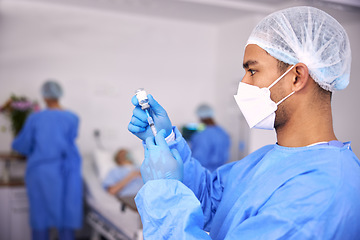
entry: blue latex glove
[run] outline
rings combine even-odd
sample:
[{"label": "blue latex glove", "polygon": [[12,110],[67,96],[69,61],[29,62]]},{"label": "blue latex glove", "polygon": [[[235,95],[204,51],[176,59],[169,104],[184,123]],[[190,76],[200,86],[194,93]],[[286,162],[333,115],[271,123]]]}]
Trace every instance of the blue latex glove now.
[{"label": "blue latex glove", "polygon": [[[153,136],[152,132],[149,125],[147,121],[147,116],[144,110],[142,110],[135,95],[132,99],[132,102],[135,107],[133,111],[133,115],[130,122],[128,126],[128,130],[142,140],[144,140],[149,137]],[[170,135],[172,130],[172,125],[167,113],[163,107],[149,94],[148,96],[150,108],[150,114],[152,117],[157,131],[164,129],[166,133],[165,136],[166,137]]]},{"label": "blue latex glove", "polygon": [[161,129],[155,138],[153,136],[146,139],[145,158],[141,166],[141,173],[144,183],[150,180],[161,179],[175,179],[181,181],[183,180],[183,162],[180,155],[176,149],[172,149],[171,151],[165,139],[165,130]]}]

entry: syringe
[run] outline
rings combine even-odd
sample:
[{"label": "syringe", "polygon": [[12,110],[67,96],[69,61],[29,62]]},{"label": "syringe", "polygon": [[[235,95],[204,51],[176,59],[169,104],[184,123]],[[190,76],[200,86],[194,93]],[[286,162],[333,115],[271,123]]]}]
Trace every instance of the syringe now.
[{"label": "syringe", "polygon": [[147,120],[154,136],[158,135],[157,134],[157,130],[156,130],[154,122],[152,118],[149,113],[148,109],[145,110],[145,111],[148,117],[147,116]]},{"label": "syringe", "polygon": [[139,88],[141,89],[136,90],[136,96],[138,100],[139,104],[144,111],[146,112],[147,116],[147,120],[154,136],[158,135],[157,134],[157,131],[153,120],[149,113],[150,106],[149,103],[146,92],[143,88]]}]

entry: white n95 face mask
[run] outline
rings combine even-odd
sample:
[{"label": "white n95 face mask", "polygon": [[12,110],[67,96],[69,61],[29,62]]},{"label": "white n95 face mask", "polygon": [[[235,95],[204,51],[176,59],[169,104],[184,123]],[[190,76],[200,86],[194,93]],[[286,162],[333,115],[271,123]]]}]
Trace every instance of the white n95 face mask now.
[{"label": "white n95 face mask", "polygon": [[270,88],[283,78],[294,66],[294,65],[290,68],[270,85],[270,86],[266,88],[262,88],[241,82],[239,84],[237,95],[233,95],[250,128],[266,129],[270,130],[274,129],[275,117],[275,111],[277,110],[277,106],[280,104],[293,94],[296,92],[294,91],[284,98],[277,103],[271,100],[270,95]]}]

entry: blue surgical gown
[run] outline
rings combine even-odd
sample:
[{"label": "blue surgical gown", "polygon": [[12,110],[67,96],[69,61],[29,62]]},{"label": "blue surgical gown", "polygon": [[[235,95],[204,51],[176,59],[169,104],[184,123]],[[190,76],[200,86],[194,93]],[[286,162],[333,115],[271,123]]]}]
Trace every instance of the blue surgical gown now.
[{"label": "blue surgical gown", "polygon": [[30,115],[21,131],[15,139],[12,144],[13,149],[27,156],[27,164],[25,180],[29,199],[30,209],[30,223],[32,228],[36,230],[44,230],[50,227],[65,228],[80,228],[82,224],[82,189],[81,166],[81,158],[75,143],[77,135],[79,120],[75,114],[69,111],[61,110],[51,110],[49,109]]},{"label": "blue surgical gown", "polygon": [[[308,147],[291,148],[274,145],[266,146],[249,155],[240,161],[227,164],[221,167],[212,174],[191,157],[191,152],[179,133],[175,128],[176,140],[170,144],[170,148],[176,148],[180,153],[184,162],[184,178],[183,183],[176,180],[156,180],[148,181],[136,196],[135,200],[143,223],[144,239],[219,239],[262,239],[266,240],[273,239],[336,239],[340,240],[359,239],[360,233],[360,162],[351,150],[349,143],[344,143],[342,147],[323,145]],[[210,232],[209,236],[205,231]]]},{"label": "blue surgical gown", "polygon": [[205,130],[195,133],[191,138],[191,149],[193,158],[197,159],[201,164],[203,166],[208,169],[212,172],[222,165],[228,161],[229,155],[230,139],[227,133],[220,127],[215,125],[216,126],[206,126]]},{"label": "blue surgical gown", "polygon": [[[105,189],[109,188],[117,183],[122,180],[133,171],[138,170],[136,171],[141,171],[135,167],[131,166],[117,166],[117,167],[111,170],[110,171],[106,176],[102,184]],[[135,196],[139,190],[140,190],[143,185],[143,181],[141,177],[140,176],[131,180],[117,195],[120,196]]]}]

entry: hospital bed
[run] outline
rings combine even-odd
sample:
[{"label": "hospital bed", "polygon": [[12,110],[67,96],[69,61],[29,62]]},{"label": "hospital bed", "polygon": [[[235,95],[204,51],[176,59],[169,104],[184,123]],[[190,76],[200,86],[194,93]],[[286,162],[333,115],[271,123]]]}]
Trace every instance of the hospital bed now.
[{"label": "hospital bed", "polygon": [[103,150],[96,150],[93,154],[83,159],[83,176],[85,188],[85,198],[88,210],[86,216],[86,220],[92,229],[91,240],[99,240],[101,235],[102,236],[109,240],[138,240],[143,239],[142,234],[142,226],[140,217],[137,211],[132,197],[120,198],[111,195],[103,189],[101,182],[106,172],[111,168],[113,163],[111,154]]}]

